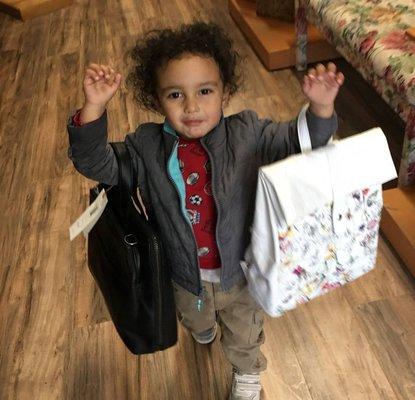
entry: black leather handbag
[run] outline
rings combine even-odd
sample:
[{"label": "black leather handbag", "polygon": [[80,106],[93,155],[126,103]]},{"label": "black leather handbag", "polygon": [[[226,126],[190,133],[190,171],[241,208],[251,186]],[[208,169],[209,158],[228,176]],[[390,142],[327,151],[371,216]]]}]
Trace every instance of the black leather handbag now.
[{"label": "black leather handbag", "polygon": [[108,202],[102,215],[88,235],[88,254],[89,268],[102,294],[116,329],[123,342],[133,354],[145,354],[166,349],[177,343],[177,326],[175,305],[170,273],[164,262],[163,247],[154,224],[146,219],[135,192],[130,154],[123,142],[111,143],[119,164],[119,183],[115,186],[109,186],[101,183],[90,190],[90,204],[94,201],[102,189],[106,189]]}]

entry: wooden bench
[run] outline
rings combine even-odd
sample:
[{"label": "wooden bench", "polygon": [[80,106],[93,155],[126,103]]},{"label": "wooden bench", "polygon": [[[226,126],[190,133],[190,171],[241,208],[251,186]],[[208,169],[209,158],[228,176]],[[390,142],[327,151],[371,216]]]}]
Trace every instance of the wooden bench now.
[{"label": "wooden bench", "polygon": [[0,0],[0,10],[9,14],[15,17],[24,21],[31,19],[38,16],[46,14],[51,12],[68,6],[72,4],[74,0]]},{"label": "wooden bench", "polygon": [[[284,21],[274,18],[258,16],[256,10],[256,2],[253,0],[228,0],[228,5],[230,14],[249,42],[266,68],[270,70],[280,69],[290,67],[296,65],[296,37],[294,23]],[[308,35],[308,40],[309,44],[307,49],[309,62],[326,60],[340,57],[338,53],[328,44],[316,27],[310,25]]]},{"label": "wooden bench", "polygon": [[395,249],[414,277],[415,277],[415,186],[391,189],[383,192],[383,197],[384,205],[381,222],[381,230]]}]

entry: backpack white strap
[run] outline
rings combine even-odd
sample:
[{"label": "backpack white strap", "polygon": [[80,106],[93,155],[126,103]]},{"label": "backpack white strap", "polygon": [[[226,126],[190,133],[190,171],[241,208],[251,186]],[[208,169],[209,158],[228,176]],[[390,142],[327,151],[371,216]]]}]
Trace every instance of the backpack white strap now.
[{"label": "backpack white strap", "polygon": [[312,148],[309,131],[307,123],[306,114],[307,110],[309,107],[309,102],[302,107],[302,108],[299,114],[297,122],[297,129],[298,135],[301,151],[303,153],[312,150]]}]

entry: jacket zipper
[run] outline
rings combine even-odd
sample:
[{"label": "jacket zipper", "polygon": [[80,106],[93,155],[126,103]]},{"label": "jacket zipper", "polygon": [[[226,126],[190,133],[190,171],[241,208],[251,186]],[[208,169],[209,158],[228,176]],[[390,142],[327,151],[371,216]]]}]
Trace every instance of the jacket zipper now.
[{"label": "jacket zipper", "polygon": [[[200,266],[199,259],[197,254],[196,252],[196,257],[198,269],[199,282],[198,295],[199,297],[203,293],[203,289],[201,283],[201,279]],[[177,193],[178,197],[180,201],[180,208],[182,208],[182,206],[180,192],[176,184],[172,178],[171,179],[169,168],[167,167],[167,174],[175,189]],[[190,228],[191,229],[192,235],[196,249],[198,248],[196,239],[193,230],[192,226],[190,222],[186,216],[182,213],[183,217]],[[169,166],[171,158],[174,152],[175,147],[179,146],[178,145],[178,140],[176,140],[175,145],[169,157],[167,164],[168,167]],[[200,298],[198,304],[199,306],[200,304]]]},{"label": "jacket zipper", "polygon": [[217,198],[215,190],[214,179],[214,167],[213,158],[210,152],[204,143],[203,143],[201,139],[200,142],[202,146],[208,154],[211,166],[211,175],[212,183],[211,181],[212,194],[216,207],[217,213],[217,217],[215,231],[215,235],[219,256],[221,268],[221,269],[220,277],[221,281],[220,283],[222,287],[223,277],[223,267],[222,258],[219,240],[218,239],[218,230],[220,215],[219,201]]}]

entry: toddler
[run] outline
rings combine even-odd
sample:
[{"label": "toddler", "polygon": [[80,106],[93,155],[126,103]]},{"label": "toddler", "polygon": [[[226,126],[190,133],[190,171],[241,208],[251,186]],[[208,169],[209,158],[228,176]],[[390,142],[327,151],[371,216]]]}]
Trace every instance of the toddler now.
[{"label": "toddler", "polygon": [[[296,119],[289,122],[275,122],[268,119],[260,119],[254,111],[246,110],[224,118],[223,111],[229,99],[239,88],[238,62],[240,58],[226,34],[217,25],[198,22],[172,30],[168,29],[152,31],[136,44],[131,53],[134,64],[127,80],[139,105],[164,116],[164,123],[144,123],[124,138],[132,157],[135,179],[146,206],[156,218],[172,274],[177,312],[180,321],[190,332],[195,341],[205,345],[214,341],[219,325],[224,354],[233,367],[233,380],[229,400],[260,399],[261,388],[259,374],[266,369],[266,360],[259,347],[264,341],[262,312],[250,295],[240,263],[250,239],[249,231],[253,215],[258,168],[300,151]],[[85,103],[68,122],[69,142],[69,156],[80,173],[91,179],[115,186],[118,180],[118,166],[111,147],[107,142],[107,104],[119,88],[123,76],[110,66],[91,63],[86,69],[83,84]],[[302,89],[310,104],[304,118],[308,127],[313,148],[325,145],[337,128],[337,119],[334,113],[334,100],[345,78],[332,62],[309,70],[303,79]]]}]

